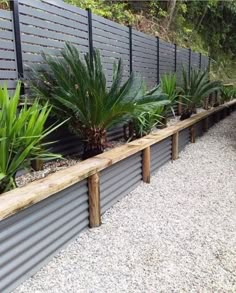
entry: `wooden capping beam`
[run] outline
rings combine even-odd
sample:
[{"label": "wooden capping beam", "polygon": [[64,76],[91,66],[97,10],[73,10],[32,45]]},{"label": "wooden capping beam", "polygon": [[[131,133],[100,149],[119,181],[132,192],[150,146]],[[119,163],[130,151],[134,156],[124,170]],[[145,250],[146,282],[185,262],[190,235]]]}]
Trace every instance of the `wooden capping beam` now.
[{"label": "wooden capping beam", "polygon": [[88,177],[89,200],[89,222],[90,228],[97,227],[101,225],[101,216],[100,197],[100,178],[99,173],[96,173]]},{"label": "wooden capping beam", "polygon": [[179,132],[177,132],[173,134],[172,139],[172,160],[174,160],[178,159],[179,149],[178,151],[179,145]]},{"label": "wooden capping beam", "polygon": [[195,126],[193,126],[195,125],[191,126],[190,131],[190,141],[191,143],[195,143],[196,135]]},{"label": "wooden capping beam", "polygon": [[206,132],[208,131],[209,127],[209,119],[207,116],[203,121],[203,131]]},{"label": "wooden capping beam", "polygon": [[144,182],[146,183],[150,183],[150,175],[151,177],[150,170],[150,164],[151,156],[150,151],[151,153],[150,146],[148,147],[143,150],[142,157],[142,177]]},{"label": "wooden capping beam", "polygon": [[168,127],[157,132],[148,135],[143,138],[136,140],[94,157],[78,163],[73,166],[57,172],[39,180],[33,182],[21,188],[18,188],[0,195],[0,221],[14,214],[63,190],[114,164],[155,144],[173,135],[182,130],[190,127],[209,116],[213,114],[216,114],[227,107],[232,107],[234,110],[236,103],[236,99],[210,110],[199,113],[188,119],[177,123],[176,125]]}]

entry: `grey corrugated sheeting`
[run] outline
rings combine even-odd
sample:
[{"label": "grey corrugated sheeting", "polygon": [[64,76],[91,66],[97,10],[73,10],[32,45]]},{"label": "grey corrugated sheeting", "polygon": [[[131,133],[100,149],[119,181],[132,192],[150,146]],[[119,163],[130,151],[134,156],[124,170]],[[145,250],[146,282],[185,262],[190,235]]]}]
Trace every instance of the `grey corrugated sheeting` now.
[{"label": "grey corrugated sheeting", "polygon": [[210,129],[215,123],[214,115],[210,115],[208,118],[208,125]]},{"label": "grey corrugated sheeting", "polygon": [[185,129],[179,132],[179,152],[181,152],[190,141],[190,129],[188,128]]},{"label": "grey corrugated sheeting", "polygon": [[35,273],[60,249],[67,243],[79,235],[81,231],[88,227],[89,222],[88,217],[88,200],[87,181],[84,180],[22,211],[0,222],[0,253],[1,257],[0,270],[0,293],[10,292],[21,282],[28,278]]},{"label": "grey corrugated sheeting", "polygon": [[108,86],[112,83],[112,70],[114,61],[117,61],[120,57],[122,60],[123,68],[124,72],[123,77],[125,81],[129,76],[129,29],[126,27],[117,23],[111,21],[99,16],[92,14],[93,24],[93,46],[100,50],[103,63],[103,66],[105,70]]},{"label": "grey corrugated sheeting", "polygon": [[159,65],[160,71],[160,75],[162,75],[166,73],[174,73],[175,69],[175,47],[173,44],[160,40],[159,47],[159,52],[160,60]]},{"label": "grey corrugated sheeting", "polygon": [[127,194],[137,186],[140,182],[142,178],[142,156],[141,152],[136,154],[111,166],[104,170],[100,174],[100,180],[101,184],[100,188],[101,196],[101,208],[102,214],[108,209],[120,199]]},{"label": "grey corrugated sheeting", "polygon": [[17,69],[15,49],[14,38],[14,33],[13,24],[12,22],[13,16],[11,11],[1,10],[0,8],[0,60],[0,74],[0,86],[2,86],[6,82],[8,86],[8,90],[15,89],[16,85],[16,79],[18,78]]},{"label": "grey corrugated sheeting", "polygon": [[146,35],[146,34],[139,32],[135,30],[132,30],[132,45],[133,67],[133,71],[139,74],[143,77],[147,84],[148,88],[151,88],[155,86],[157,82],[157,41],[155,37]]},{"label": "grey corrugated sheeting", "polygon": [[196,123],[194,127],[195,127],[195,136],[198,137],[202,136],[203,134],[203,121],[198,121],[200,122]]},{"label": "grey corrugated sheeting", "polygon": [[117,126],[112,128],[108,130],[107,135],[107,140],[109,141],[121,139],[124,137],[124,130],[122,125],[117,125]]},{"label": "grey corrugated sheeting", "polygon": [[151,146],[151,173],[155,172],[158,169],[162,166],[167,162],[171,160],[172,154],[172,139],[170,136],[162,141]]}]

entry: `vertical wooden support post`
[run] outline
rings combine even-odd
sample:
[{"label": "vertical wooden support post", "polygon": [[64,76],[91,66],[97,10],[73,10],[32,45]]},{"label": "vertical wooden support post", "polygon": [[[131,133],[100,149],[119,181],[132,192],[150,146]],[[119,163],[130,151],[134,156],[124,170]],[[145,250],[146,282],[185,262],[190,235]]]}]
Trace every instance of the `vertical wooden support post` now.
[{"label": "vertical wooden support post", "polygon": [[204,119],[203,122],[203,131],[207,132],[209,128],[209,121],[208,117]]},{"label": "vertical wooden support post", "polygon": [[142,157],[142,177],[144,182],[146,183],[150,183],[150,160],[151,162],[150,153],[150,146],[148,147],[143,150]]},{"label": "vertical wooden support post", "polygon": [[96,173],[88,177],[89,202],[89,224],[91,228],[100,226],[101,224],[101,217],[100,198],[100,177],[98,173]]},{"label": "vertical wooden support post", "polygon": [[174,160],[178,159],[179,147],[179,132],[175,132],[177,133],[173,134],[172,139],[172,160]]},{"label": "vertical wooden support post", "polygon": [[196,136],[195,127],[193,124],[190,129],[190,139],[191,143],[195,143]]}]

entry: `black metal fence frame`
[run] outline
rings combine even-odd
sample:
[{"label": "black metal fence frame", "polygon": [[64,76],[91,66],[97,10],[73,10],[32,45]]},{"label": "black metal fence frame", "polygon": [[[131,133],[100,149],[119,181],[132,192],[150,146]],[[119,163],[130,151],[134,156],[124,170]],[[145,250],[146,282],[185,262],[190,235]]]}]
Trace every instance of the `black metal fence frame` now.
[{"label": "black metal fence frame", "polygon": [[[13,21],[15,41],[16,58],[18,79],[24,79],[23,59],[22,57],[21,38],[20,23],[19,16],[19,4],[18,0],[10,0],[10,8],[13,13]],[[91,9],[87,9],[88,17],[88,41],[89,53],[91,57],[94,48],[93,41],[93,24],[92,13]],[[133,70],[133,55],[132,32],[132,26],[129,26],[129,59],[130,75]],[[160,38],[156,36],[157,42],[157,84],[161,83],[160,82],[160,48],[159,46],[160,42]],[[177,73],[177,45],[175,44],[174,61],[174,72]],[[191,67],[191,59],[192,51],[193,50],[189,49],[188,71],[188,75],[190,75]],[[198,52],[199,56],[199,69],[201,69],[202,61],[202,54]],[[22,96],[25,92],[24,85],[22,82],[21,91]],[[208,56],[208,68],[210,64],[210,59]]]}]

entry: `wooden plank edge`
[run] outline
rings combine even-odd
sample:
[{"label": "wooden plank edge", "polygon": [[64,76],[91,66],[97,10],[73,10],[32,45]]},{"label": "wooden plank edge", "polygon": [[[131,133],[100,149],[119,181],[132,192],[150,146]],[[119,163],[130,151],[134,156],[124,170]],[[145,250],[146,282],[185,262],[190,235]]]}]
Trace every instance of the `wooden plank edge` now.
[{"label": "wooden plank edge", "polygon": [[188,119],[179,122],[175,125],[159,131],[159,132],[150,134],[144,137],[94,157],[78,163],[76,165],[57,172],[46,177],[35,181],[22,188],[18,188],[0,195],[0,221],[36,203],[41,201],[62,190],[69,187],[98,172],[146,148],[163,140],[186,128],[190,127],[203,119],[225,108],[236,104],[236,99],[210,110],[199,113]]},{"label": "wooden plank edge", "polygon": [[15,189],[11,191],[7,192],[0,196],[0,221],[14,214],[19,211],[24,209],[49,197],[56,193],[61,191],[71,186],[96,173],[101,166],[108,166],[112,163],[107,159],[103,159],[95,157],[79,163],[74,166],[68,168],[57,172],[46,177],[30,183],[23,187]]}]

